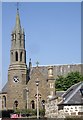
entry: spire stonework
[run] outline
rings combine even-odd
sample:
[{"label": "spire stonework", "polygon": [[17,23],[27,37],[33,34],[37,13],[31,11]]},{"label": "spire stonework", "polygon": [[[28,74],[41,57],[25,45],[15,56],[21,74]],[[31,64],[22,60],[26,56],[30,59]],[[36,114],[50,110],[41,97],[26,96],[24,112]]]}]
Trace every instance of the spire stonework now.
[{"label": "spire stonework", "polygon": [[14,29],[16,32],[20,32],[21,30],[20,18],[19,13],[19,9],[17,9],[16,20],[16,24]]},{"label": "spire stonework", "polygon": [[16,23],[14,29],[12,33],[12,39],[11,44],[12,42],[11,49],[11,64],[13,64],[16,63],[14,64],[19,63],[26,63],[26,56],[25,43],[25,33],[23,28],[21,28],[20,18],[18,8],[17,10],[16,19]]}]

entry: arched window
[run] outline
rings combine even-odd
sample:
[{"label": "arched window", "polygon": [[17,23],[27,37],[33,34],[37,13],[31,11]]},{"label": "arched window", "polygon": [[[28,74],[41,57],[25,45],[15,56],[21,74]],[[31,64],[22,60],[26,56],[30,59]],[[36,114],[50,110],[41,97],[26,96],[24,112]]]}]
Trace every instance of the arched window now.
[{"label": "arched window", "polygon": [[31,102],[31,108],[34,109],[35,109],[35,104],[33,99]]},{"label": "arched window", "polygon": [[6,108],[6,96],[3,96],[3,104],[2,102],[3,108]]},{"label": "arched window", "polygon": [[13,52],[11,52],[11,61],[13,61]]},{"label": "arched window", "polygon": [[42,108],[45,109],[45,100],[42,100]]},{"label": "arched window", "polygon": [[18,105],[18,101],[17,100],[15,101],[14,102],[15,109],[17,109]]},{"label": "arched window", "polygon": [[16,61],[18,61],[18,52],[16,50],[15,57]]},{"label": "arched window", "polygon": [[20,54],[20,61],[22,61],[22,51]]}]

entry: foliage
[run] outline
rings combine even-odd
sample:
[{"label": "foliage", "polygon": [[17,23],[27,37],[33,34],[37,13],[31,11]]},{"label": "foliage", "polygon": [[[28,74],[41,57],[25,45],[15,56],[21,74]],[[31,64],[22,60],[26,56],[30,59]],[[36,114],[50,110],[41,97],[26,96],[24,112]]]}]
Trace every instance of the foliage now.
[{"label": "foliage", "polygon": [[5,118],[9,118],[10,116],[10,114],[14,113],[14,110],[1,110],[0,113],[0,117]]},{"label": "foliage", "polygon": [[40,109],[39,112],[40,116],[44,117],[45,115],[45,109]]},{"label": "foliage", "polygon": [[55,86],[56,90],[61,91],[65,91],[66,90],[73,85],[81,81],[83,81],[83,75],[82,75],[77,71],[75,72],[71,72],[69,73],[65,76],[58,76],[58,77],[55,82]]},{"label": "foliage", "polygon": [[22,110],[18,109],[15,111],[15,113],[20,114],[20,113],[23,114],[28,115],[26,114],[31,115],[36,115],[36,110],[34,109],[20,109]]},{"label": "foliage", "polygon": [[[18,109],[14,112],[18,114],[22,113],[20,114],[25,114],[27,116],[36,116],[37,114],[37,110],[35,109],[21,109],[23,110]],[[45,114],[45,110],[44,109],[40,109],[39,112],[40,116],[44,116]]]}]

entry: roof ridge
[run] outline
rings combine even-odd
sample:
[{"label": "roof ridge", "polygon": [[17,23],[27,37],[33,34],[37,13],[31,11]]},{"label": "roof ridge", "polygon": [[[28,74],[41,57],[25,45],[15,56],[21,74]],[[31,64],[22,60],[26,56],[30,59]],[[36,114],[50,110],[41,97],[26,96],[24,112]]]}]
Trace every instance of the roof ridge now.
[{"label": "roof ridge", "polygon": [[82,83],[80,82],[77,83],[73,85],[69,88],[67,90],[62,96],[62,97],[70,92],[71,88],[72,88],[78,84]]},{"label": "roof ridge", "polygon": [[[79,86],[76,88],[74,92],[72,92],[72,94],[63,102],[66,103],[76,94],[76,92],[80,89],[81,85],[80,83]],[[83,83],[82,82],[82,84],[83,84]]]},{"label": "roof ridge", "polygon": [[[55,66],[59,66],[72,65],[81,65],[83,63],[72,63],[70,64],[54,64],[44,65],[40,65],[37,67],[42,67]],[[38,66],[34,66],[32,67],[36,67]]]}]

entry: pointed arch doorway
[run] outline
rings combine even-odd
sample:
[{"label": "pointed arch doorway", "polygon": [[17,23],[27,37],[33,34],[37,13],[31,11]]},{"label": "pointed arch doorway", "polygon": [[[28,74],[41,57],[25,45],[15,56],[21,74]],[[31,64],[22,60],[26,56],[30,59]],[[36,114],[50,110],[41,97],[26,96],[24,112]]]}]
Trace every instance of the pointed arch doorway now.
[{"label": "pointed arch doorway", "polygon": [[31,109],[35,109],[35,103],[33,99],[31,102]]}]

